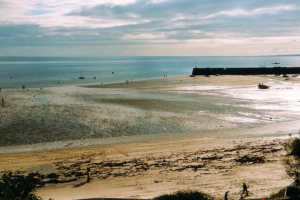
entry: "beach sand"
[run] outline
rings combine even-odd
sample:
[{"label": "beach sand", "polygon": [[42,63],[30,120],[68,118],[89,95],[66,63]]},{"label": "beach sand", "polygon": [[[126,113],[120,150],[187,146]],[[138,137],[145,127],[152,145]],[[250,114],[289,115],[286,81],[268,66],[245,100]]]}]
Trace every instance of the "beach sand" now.
[{"label": "beach sand", "polygon": [[[180,76],[111,84],[33,89],[4,91],[0,93],[5,100],[5,107],[1,109],[0,172],[4,173],[10,170],[23,174],[33,171],[38,171],[42,174],[56,173],[57,178],[45,178],[45,186],[37,189],[37,194],[46,199],[73,199],[102,197],[113,198],[150,198],[184,189],[199,190],[221,199],[226,191],[230,191],[230,198],[238,198],[244,182],[249,185],[250,197],[266,197],[289,184],[293,180],[286,173],[281,160],[287,155],[282,145],[289,135],[297,137],[300,129],[299,116],[299,99],[295,94],[299,92],[299,79],[287,79],[269,76],[226,76],[198,77]],[[271,86],[270,90],[257,90],[257,83],[263,83]],[[85,183],[86,178],[85,173],[89,166],[93,180],[89,183]]]}]

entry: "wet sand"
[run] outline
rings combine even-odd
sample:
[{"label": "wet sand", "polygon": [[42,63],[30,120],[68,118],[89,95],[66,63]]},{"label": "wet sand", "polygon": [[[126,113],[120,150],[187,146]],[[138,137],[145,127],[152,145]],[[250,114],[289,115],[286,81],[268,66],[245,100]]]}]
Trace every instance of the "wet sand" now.
[{"label": "wet sand", "polygon": [[[2,137],[0,141],[0,171],[17,170],[22,174],[37,170],[45,174],[56,173],[59,177],[45,180],[46,185],[36,191],[44,198],[67,199],[104,197],[133,198],[149,198],[183,189],[193,189],[205,192],[219,198],[229,189],[231,198],[239,196],[243,182],[250,185],[250,197],[265,197],[287,185],[292,179],[287,176],[281,161],[285,155],[282,144],[289,134],[297,136],[299,129],[299,111],[295,109],[298,102],[295,98],[285,98],[290,94],[299,92],[299,79],[288,80],[266,76],[240,76],[196,77],[182,76],[150,80],[90,86],[35,89],[20,91],[5,91],[0,94],[6,101],[5,107],[1,109],[1,127]],[[93,181],[85,185],[85,173],[87,166],[91,168]],[[257,83],[271,84],[271,89],[267,91],[257,90]],[[286,94],[284,97],[277,96],[278,92]]]}]

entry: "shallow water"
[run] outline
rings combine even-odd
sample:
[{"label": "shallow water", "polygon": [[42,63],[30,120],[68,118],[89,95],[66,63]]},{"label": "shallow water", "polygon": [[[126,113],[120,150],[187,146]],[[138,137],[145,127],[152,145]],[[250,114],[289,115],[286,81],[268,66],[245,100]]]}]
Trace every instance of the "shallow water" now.
[{"label": "shallow water", "polygon": [[[216,98],[210,98],[210,103],[214,105],[205,111],[199,111],[198,115],[207,115],[219,120],[241,125],[239,128],[240,132],[235,135],[240,138],[256,137],[255,134],[259,137],[283,137],[289,135],[289,134],[296,135],[300,132],[300,125],[299,121],[300,111],[300,84],[297,82],[292,82],[272,81],[267,84],[271,86],[270,89],[264,90],[258,90],[257,85],[239,86],[222,86],[198,85],[179,87],[175,89],[179,93],[200,94],[214,97]],[[231,134],[226,133],[226,135],[222,135],[213,134],[213,137],[224,138],[229,138]],[[199,99],[199,103],[204,100]]]},{"label": "shallow water", "polygon": [[[127,80],[137,80],[161,77],[165,75],[173,76],[176,75],[190,75],[194,67],[204,68],[208,67],[213,68],[246,67],[258,67],[262,65],[268,67],[274,67],[273,63],[276,61],[281,63],[281,66],[285,66],[290,67],[295,66],[299,66],[300,60],[300,56],[259,56],[257,57],[89,57],[91,58],[83,57],[0,57],[0,86],[3,90],[8,89],[19,89],[24,85],[28,88],[37,88],[59,86],[85,84],[93,84],[119,82],[124,82]],[[79,76],[84,76],[86,79],[79,79]]]}]

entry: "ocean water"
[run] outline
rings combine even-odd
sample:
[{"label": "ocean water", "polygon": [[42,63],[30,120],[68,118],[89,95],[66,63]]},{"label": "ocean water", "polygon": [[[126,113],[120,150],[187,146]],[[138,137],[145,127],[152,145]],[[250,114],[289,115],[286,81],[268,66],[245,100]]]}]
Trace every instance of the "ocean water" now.
[{"label": "ocean water", "polygon": [[[0,57],[0,87],[2,90],[13,89],[21,89],[23,84],[28,88],[35,88],[72,85],[123,82],[127,80],[136,80],[156,78],[166,75],[170,76],[181,75],[190,75],[194,67],[203,68],[209,67],[212,68],[222,67],[220,68],[239,67],[260,67],[258,66],[274,67],[273,62],[280,62],[280,66],[284,67],[300,66],[300,56],[259,56],[257,57]],[[85,76],[85,79],[79,79],[80,75]]]}]

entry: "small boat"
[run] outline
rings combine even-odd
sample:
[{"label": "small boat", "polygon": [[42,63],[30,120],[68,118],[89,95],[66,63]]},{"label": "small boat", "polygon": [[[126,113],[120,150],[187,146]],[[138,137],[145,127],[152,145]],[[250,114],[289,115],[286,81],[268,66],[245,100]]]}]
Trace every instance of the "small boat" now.
[{"label": "small boat", "polygon": [[277,62],[273,62],[275,63],[271,63],[274,64],[281,64]]},{"label": "small boat", "polygon": [[84,75],[83,77],[82,74],[82,69],[81,72],[81,76],[79,76],[79,79],[85,79]]},{"label": "small boat", "polygon": [[258,89],[269,89],[270,86],[265,85],[264,86],[262,82],[262,85],[260,82],[258,85]]}]

